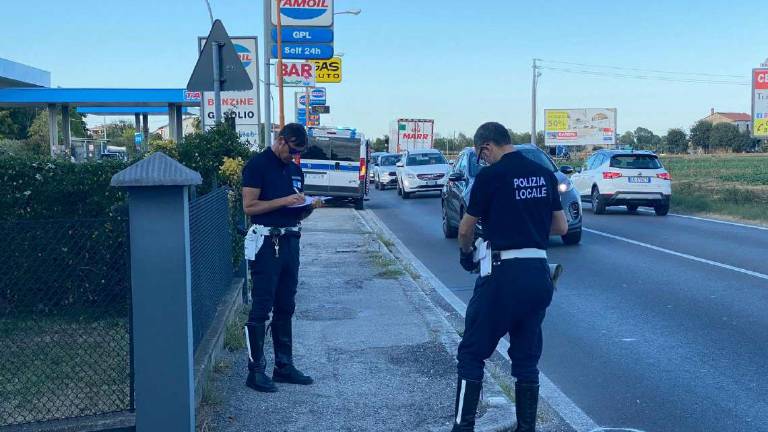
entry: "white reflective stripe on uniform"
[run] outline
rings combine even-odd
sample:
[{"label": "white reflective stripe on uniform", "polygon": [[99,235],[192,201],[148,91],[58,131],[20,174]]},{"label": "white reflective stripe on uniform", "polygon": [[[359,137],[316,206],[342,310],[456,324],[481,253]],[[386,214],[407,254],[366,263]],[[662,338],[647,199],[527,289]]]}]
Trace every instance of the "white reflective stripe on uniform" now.
[{"label": "white reflective stripe on uniform", "polygon": [[248,327],[244,326],[245,335],[247,348],[248,350],[248,354],[249,360],[250,360],[252,364],[254,362],[252,357],[251,350],[249,335]]},{"label": "white reflective stripe on uniform", "polygon": [[463,406],[464,399],[466,387],[466,380],[462,380],[461,383],[461,387],[459,399],[459,402],[457,410],[456,423],[460,425],[461,421]]},{"label": "white reflective stripe on uniform", "polygon": [[513,249],[509,250],[499,251],[499,255],[502,260],[518,258],[540,258],[547,259],[547,254],[545,250],[533,248],[525,248],[523,249]]}]

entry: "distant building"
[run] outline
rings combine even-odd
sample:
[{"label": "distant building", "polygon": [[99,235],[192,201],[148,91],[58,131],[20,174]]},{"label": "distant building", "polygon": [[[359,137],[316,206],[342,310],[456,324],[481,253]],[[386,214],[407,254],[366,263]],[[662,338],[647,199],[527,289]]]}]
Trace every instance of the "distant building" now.
[{"label": "distant building", "polygon": [[[200,117],[194,116],[185,116],[182,121],[183,136],[195,132],[195,126],[199,118]],[[160,134],[164,140],[170,139],[170,131],[169,126],[170,125],[166,124],[161,126],[154,131],[154,133]]]},{"label": "distant building", "polygon": [[730,123],[736,125],[740,131],[744,132],[745,131],[751,132],[751,115],[746,113],[720,112],[715,112],[714,108],[711,108],[709,115],[701,120],[707,121],[713,124],[724,123]]}]

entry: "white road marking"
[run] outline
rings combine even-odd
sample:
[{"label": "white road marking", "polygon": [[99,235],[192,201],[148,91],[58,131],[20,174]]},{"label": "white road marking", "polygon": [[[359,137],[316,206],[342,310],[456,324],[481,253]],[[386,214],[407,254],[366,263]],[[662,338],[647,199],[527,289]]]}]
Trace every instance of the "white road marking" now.
[{"label": "white road marking", "polygon": [[[768,227],[756,225],[735,222],[723,220],[702,217],[687,215],[669,213],[668,216],[672,216],[682,218],[695,220],[700,221],[716,223],[740,227],[760,230],[764,231],[768,231]],[[656,214],[652,211],[649,211],[640,209],[639,212],[650,214]]]},{"label": "white road marking", "polygon": [[[371,230],[380,232],[392,242],[402,256],[421,276],[428,283],[451,305],[456,312],[465,318],[466,310],[466,304],[461,300],[436,277],[400,240],[371,210],[365,210],[373,223],[377,225],[378,230]],[[540,394],[558,413],[566,422],[578,432],[588,432],[601,430],[599,426],[554,384],[544,373],[540,373]],[[496,349],[505,359],[509,360],[508,354],[509,342],[502,338]],[[368,225],[364,218],[360,215],[364,223]]]},{"label": "white road marking", "polygon": [[663,248],[646,243],[615,235],[587,228],[583,228],[583,230],[595,234],[609,238],[648,248],[660,252],[703,263],[737,272],[758,278],[768,280],[768,275],[761,273],[741,268],[718,262],[671,250]]}]

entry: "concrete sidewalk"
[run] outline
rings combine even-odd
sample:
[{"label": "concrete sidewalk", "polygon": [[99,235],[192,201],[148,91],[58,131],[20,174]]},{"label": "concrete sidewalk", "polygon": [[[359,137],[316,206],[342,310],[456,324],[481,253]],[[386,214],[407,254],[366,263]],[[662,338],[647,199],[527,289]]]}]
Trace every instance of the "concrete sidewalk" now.
[{"label": "concrete sidewalk", "polygon": [[[316,212],[306,221],[302,238],[302,262],[294,328],[295,364],[317,382],[309,387],[279,384],[279,392],[274,394],[259,393],[245,387],[247,354],[244,349],[234,353],[224,352],[222,364],[212,378],[203,429],[213,431],[446,431],[451,429],[456,378],[455,354],[459,336],[454,329],[353,210],[328,208]],[[487,376],[477,431],[505,431],[514,425],[514,407],[495,383]],[[272,365],[271,340],[267,340],[269,371]]]}]

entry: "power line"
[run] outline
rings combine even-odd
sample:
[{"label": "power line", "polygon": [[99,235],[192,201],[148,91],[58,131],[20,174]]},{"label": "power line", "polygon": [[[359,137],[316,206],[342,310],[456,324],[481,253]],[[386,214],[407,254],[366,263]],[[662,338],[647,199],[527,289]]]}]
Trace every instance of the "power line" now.
[{"label": "power line", "polygon": [[565,68],[546,66],[539,66],[540,69],[556,71],[575,74],[595,76],[600,76],[618,78],[624,78],[673,82],[688,83],[711,84],[737,85],[742,86],[750,86],[751,82],[744,82],[724,80],[713,80],[690,78],[680,78],[663,76],[643,75],[619,73],[615,72],[596,71]]},{"label": "power line", "polygon": [[580,63],[537,59],[540,61],[550,63],[560,64],[593,68],[601,68],[630,71],[652,73],[682,75],[692,75],[713,77],[734,78],[745,78],[745,76],[741,75],[716,74],[699,72],[692,72],[670,71],[636,68],[605,65],[600,65]]}]

